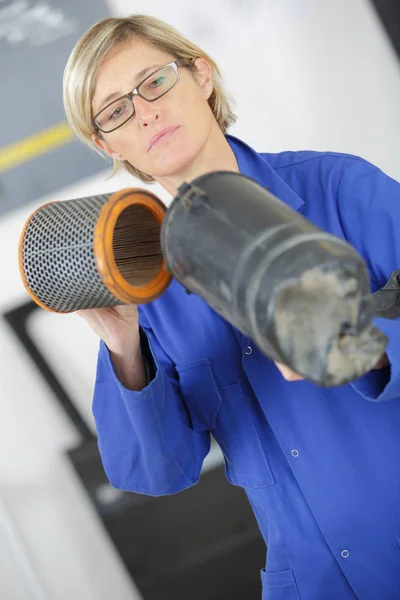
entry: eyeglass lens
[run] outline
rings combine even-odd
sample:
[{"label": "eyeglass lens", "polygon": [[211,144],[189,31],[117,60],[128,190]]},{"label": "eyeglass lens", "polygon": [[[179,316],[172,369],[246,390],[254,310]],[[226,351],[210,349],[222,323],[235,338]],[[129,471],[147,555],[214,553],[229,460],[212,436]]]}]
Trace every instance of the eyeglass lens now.
[{"label": "eyeglass lens", "polygon": [[[127,96],[117,100],[100,112],[96,119],[97,125],[105,132],[113,130],[123,124],[133,116],[134,112],[134,108],[133,101]],[[166,66],[153,73],[150,77],[143,81],[138,89],[139,94],[145,99],[151,101],[156,99],[168,91],[176,83],[177,77],[175,70],[170,66]]]}]

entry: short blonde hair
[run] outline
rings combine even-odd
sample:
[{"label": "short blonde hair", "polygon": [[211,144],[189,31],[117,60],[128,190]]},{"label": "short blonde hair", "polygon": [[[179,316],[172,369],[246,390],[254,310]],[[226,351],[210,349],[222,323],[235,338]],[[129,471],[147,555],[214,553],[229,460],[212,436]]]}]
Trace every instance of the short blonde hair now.
[{"label": "short blonde hair", "polygon": [[[64,105],[68,120],[73,130],[79,139],[98,151],[97,146],[92,142],[93,129],[91,124],[92,114],[92,103],[98,70],[107,53],[118,45],[135,37],[178,58],[191,59],[193,64],[195,58],[202,57],[208,61],[212,70],[213,90],[208,100],[209,105],[224,135],[229,126],[235,122],[236,117],[232,110],[230,96],[224,91],[221,74],[217,65],[213,59],[196,45],[183,36],[174,28],[161,20],[145,15],[134,15],[126,18],[106,18],[93,25],[80,39],[71,53],[64,72],[63,85]],[[128,162],[114,159],[114,173],[122,166],[145,183],[154,181],[153,177],[139,170]]]}]

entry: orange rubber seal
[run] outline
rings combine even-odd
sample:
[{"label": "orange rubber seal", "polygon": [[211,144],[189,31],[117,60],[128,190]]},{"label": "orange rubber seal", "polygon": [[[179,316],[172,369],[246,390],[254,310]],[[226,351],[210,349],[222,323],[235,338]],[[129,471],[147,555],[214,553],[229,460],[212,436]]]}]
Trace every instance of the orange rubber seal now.
[{"label": "orange rubber seal", "polygon": [[166,211],[166,206],[153,194],[143,189],[135,188],[128,188],[112,194],[102,208],[94,230],[94,254],[98,271],[107,289],[118,299],[124,303],[146,303],[158,298],[167,288],[171,282],[173,276],[166,268],[165,258],[156,277],[146,285],[140,286],[134,286],[124,279],[119,270],[114,257],[113,246],[114,232],[118,218],[125,209],[133,205],[139,205],[148,210],[155,218],[161,227]]}]

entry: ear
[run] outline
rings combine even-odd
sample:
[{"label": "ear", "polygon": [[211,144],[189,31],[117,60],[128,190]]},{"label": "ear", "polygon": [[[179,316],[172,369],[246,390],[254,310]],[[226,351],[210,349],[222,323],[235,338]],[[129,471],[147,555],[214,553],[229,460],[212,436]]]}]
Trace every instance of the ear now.
[{"label": "ear", "polygon": [[207,99],[209,98],[213,90],[212,70],[210,65],[206,59],[200,57],[195,60],[196,73],[195,74],[199,84],[201,88]]},{"label": "ear", "polygon": [[111,147],[104,139],[100,139],[99,137],[94,134],[93,134],[91,138],[94,144],[100,149],[111,157],[122,161],[125,160],[124,156],[120,153],[115,152]]}]

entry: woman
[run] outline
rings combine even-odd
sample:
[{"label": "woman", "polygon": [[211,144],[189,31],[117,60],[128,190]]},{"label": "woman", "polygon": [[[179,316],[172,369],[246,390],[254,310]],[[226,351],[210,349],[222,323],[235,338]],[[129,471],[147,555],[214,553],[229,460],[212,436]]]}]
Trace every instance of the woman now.
[{"label": "woman", "polygon": [[[101,339],[93,407],[104,468],[114,487],[152,495],[172,494],[196,483],[213,434],[225,455],[228,480],[245,489],[268,547],[268,563],[262,573],[263,598],[301,598],[309,600],[392,599],[400,597],[400,471],[397,464],[400,447],[400,322],[376,318],[375,323],[389,338],[387,354],[372,372],[346,386],[324,390],[291,372],[267,359],[254,344],[209,308],[197,295],[187,295],[175,280],[161,298],[146,305],[90,310],[81,313]],[[318,226],[352,243],[366,261],[374,289],[381,287],[400,264],[400,249],[394,238],[395,226],[400,220],[400,185],[359,157],[335,153],[299,152],[260,154],[226,132],[234,117],[216,65],[207,54],[163,22],[143,15],[125,19],[111,18],[97,23],[80,39],[67,64],[63,85],[67,117],[78,136],[144,181],[156,181],[174,196],[181,184],[209,171],[229,170],[247,174]],[[143,358],[146,339],[152,352]]]}]

